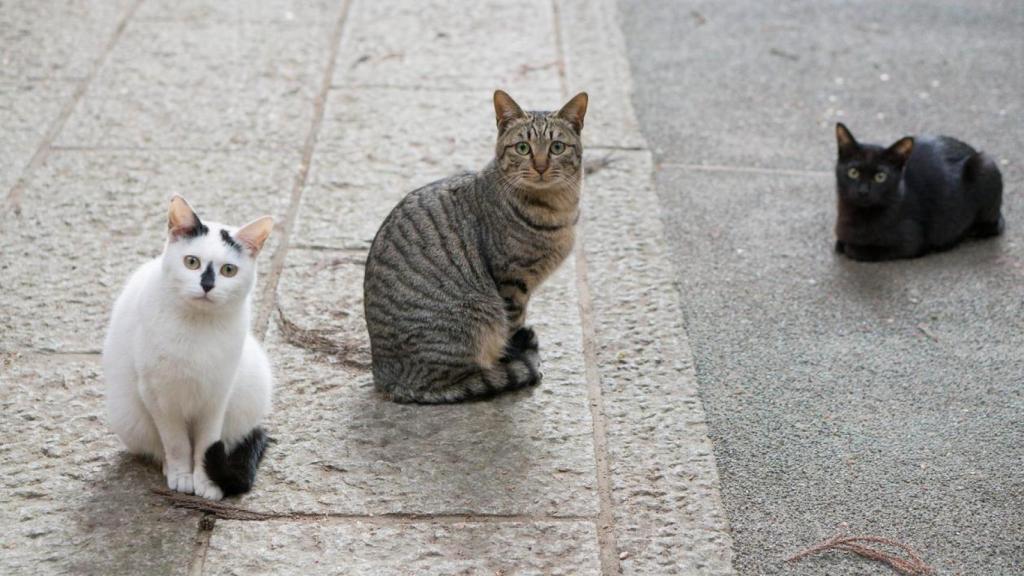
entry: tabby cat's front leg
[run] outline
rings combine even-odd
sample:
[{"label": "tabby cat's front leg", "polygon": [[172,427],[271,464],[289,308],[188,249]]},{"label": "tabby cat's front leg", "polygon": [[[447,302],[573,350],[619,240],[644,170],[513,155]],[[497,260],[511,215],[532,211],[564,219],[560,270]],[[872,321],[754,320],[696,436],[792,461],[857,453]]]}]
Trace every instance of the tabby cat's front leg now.
[{"label": "tabby cat's front leg", "polygon": [[517,279],[512,280],[506,280],[499,282],[499,293],[503,300],[506,313],[509,322],[510,334],[513,334],[524,325],[526,316],[526,311],[529,298],[528,287],[524,281]]}]

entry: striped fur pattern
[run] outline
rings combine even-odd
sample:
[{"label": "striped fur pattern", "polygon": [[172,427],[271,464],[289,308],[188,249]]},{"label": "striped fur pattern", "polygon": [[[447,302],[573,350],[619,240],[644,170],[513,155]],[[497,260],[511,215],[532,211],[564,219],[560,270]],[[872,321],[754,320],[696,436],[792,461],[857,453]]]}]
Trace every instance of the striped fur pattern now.
[{"label": "striped fur pattern", "polygon": [[379,230],[370,249],[364,282],[365,314],[371,345],[375,387],[397,402],[444,403],[491,396],[504,391],[535,385],[541,380],[537,337],[525,323],[530,295],[562,263],[572,249],[583,173],[581,134],[588,96],[581,92],[557,112],[525,112],[505,93],[497,90],[494,100],[498,129],[495,159],[480,172],[455,175],[411,192],[394,208]]}]

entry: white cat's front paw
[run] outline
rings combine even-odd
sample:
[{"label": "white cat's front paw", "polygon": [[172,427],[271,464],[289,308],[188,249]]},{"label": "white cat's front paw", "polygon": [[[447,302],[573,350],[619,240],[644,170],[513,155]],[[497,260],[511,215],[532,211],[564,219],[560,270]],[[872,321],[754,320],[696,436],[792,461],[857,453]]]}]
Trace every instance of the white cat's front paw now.
[{"label": "white cat's front paw", "polygon": [[190,494],[194,493],[193,478],[193,474],[189,472],[179,472],[171,471],[167,476],[167,482],[168,488],[174,491]]},{"label": "white cat's front paw", "polygon": [[211,500],[220,500],[224,497],[222,490],[208,478],[204,472],[198,470],[194,473],[193,480],[195,491],[195,495]]}]

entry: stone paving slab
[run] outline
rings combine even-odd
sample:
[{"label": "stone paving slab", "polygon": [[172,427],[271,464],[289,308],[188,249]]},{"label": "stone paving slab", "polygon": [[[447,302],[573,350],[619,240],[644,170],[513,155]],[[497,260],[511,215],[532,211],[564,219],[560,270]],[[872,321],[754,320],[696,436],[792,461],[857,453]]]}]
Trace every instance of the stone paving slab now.
[{"label": "stone paving slab", "polygon": [[[0,142],[0,198],[6,199],[8,192],[18,181],[25,167],[29,163],[43,137],[35,131],[25,130],[12,130],[4,132],[3,138]],[[6,204],[0,201],[0,206]]]},{"label": "stone paving slab", "polygon": [[631,90],[629,65],[623,56],[625,52],[625,43],[619,30],[615,3],[602,0],[558,0],[560,32],[566,61],[566,76],[573,90],[587,90],[592,113],[586,117],[585,142],[588,149],[593,150],[598,147],[647,148],[630,104]]},{"label": "stone paving slab", "polygon": [[387,576],[513,575],[582,576],[599,574],[592,524],[585,522],[422,522],[378,523],[366,521],[335,523],[328,520],[322,523],[236,522],[219,521],[211,541],[203,573],[210,575],[229,574],[297,576],[309,574]]},{"label": "stone paving slab", "polygon": [[[532,514],[558,516],[592,516],[596,511],[592,440],[584,386],[580,339],[571,265],[565,268],[531,301],[531,318],[540,338],[545,379],[540,387],[488,401],[447,406],[399,405],[385,400],[373,389],[369,370],[344,366],[287,343],[279,328],[272,329],[267,342],[279,380],[270,430],[277,439],[261,471],[258,489],[244,499],[246,506],[283,512],[366,514],[406,513],[423,514]],[[319,251],[292,250],[278,290],[279,303],[287,319],[301,327],[324,330],[331,339],[355,350],[345,358],[368,362],[368,346],[362,314],[362,265],[348,254]]]},{"label": "stone paving slab", "polygon": [[170,509],[147,492],[163,484],[158,467],[127,457],[105,423],[105,412],[98,356],[23,356],[0,352],[0,432],[5,440],[0,448],[0,526],[0,572],[8,575],[51,573],[128,575],[139,574],[186,574],[191,558],[198,514]]},{"label": "stone paving slab", "polygon": [[626,557],[622,562],[623,574],[732,574],[730,532],[718,494],[718,480],[689,345],[678,336],[683,333],[678,305],[679,292],[673,281],[672,266],[664,247],[662,227],[658,211],[631,208],[658,204],[650,175],[652,170],[650,152],[616,151],[606,158],[610,165],[588,176],[584,204],[583,236],[594,309],[597,360],[605,409],[617,545]]},{"label": "stone paving slab", "polygon": [[[296,243],[348,247],[354,245],[369,245],[380,224],[397,202],[412,190],[455,173],[480,170],[492,158],[496,133],[491,90],[453,91],[416,91],[374,88],[370,89],[336,89],[329,92],[325,116],[311,170],[309,183],[300,208],[296,234]],[[558,107],[562,99],[557,92],[525,92],[513,95],[521,104],[534,103],[539,107]]]},{"label": "stone paving slab", "polygon": [[[952,0],[930,2],[926,11],[911,3],[894,4],[881,0],[857,3],[817,3],[794,0],[773,3],[743,2],[693,4],[659,0],[647,10],[621,10],[625,21],[642,26],[647,37],[670,36],[674,41],[660,49],[632,46],[636,76],[659,79],[636,94],[635,106],[658,142],[682,134],[671,147],[655,151],[658,161],[795,169],[832,170],[835,154],[834,122],[843,120],[860,140],[892,142],[904,134],[924,132],[952,134],[989,150],[997,157],[1010,158],[1016,153],[1013,131],[1004,128],[1014,116],[1024,84],[1017,38],[1024,23],[1024,10],[996,0],[965,3]],[[641,14],[668,12],[679,15],[641,21]],[[656,117],[667,103],[676,105],[675,113]],[[848,34],[836,29],[839,24],[852,28]]]},{"label": "stone paving slab", "polygon": [[[27,349],[73,352],[100,351],[112,302],[132,271],[147,259],[161,254],[166,227],[166,205],[173,192],[185,195],[205,219],[213,220],[253,219],[267,212],[283,222],[290,188],[298,160],[297,154],[266,152],[231,154],[180,151],[138,152],[67,152],[54,152],[32,178],[21,200],[21,217],[7,212],[0,221],[0,239],[4,256],[0,261],[0,292],[5,293],[5,314],[0,315],[0,352]],[[280,238],[273,236],[260,258],[268,270],[269,258]]]},{"label": "stone paving slab", "polygon": [[510,3],[493,0],[428,0],[412,3],[399,0],[379,0],[354,4],[340,49],[334,77],[335,84],[383,85],[413,88],[492,90],[502,86],[524,90],[557,90],[558,57],[550,3],[546,0],[526,0]]},{"label": "stone paving slab", "polygon": [[24,170],[42,142],[51,122],[59,115],[66,101],[74,91],[75,83],[71,81],[52,80],[10,79],[0,78],[0,126],[3,130],[3,136],[0,140],[0,199],[5,199],[8,193],[22,175]]},{"label": "stone paving slab", "polygon": [[146,0],[137,13],[134,20],[141,21],[178,21],[194,23],[218,22],[225,23],[254,22],[267,22],[281,24],[318,25],[329,29],[336,20],[341,3],[336,0],[272,0],[261,2],[254,2],[250,0],[220,0],[216,2],[210,2],[206,0]]},{"label": "stone paving slab", "polygon": [[57,146],[94,147],[177,148],[301,148],[312,119],[314,98],[323,77],[329,34],[314,27],[247,23],[131,22],[57,139]]},{"label": "stone paving slab", "polygon": [[87,75],[121,20],[136,0],[72,0],[65,2],[48,2],[32,0],[10,0],[4,2],[0,15],[0,82],[14,78],[44,80],[83,78]]}]

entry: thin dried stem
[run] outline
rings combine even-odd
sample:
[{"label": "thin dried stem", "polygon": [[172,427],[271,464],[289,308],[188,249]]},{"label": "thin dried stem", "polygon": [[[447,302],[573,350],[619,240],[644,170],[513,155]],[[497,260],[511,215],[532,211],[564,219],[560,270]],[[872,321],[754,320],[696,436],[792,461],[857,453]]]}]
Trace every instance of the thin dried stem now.
[{"label": "thin dried stem", "polygon": [[[926,576],[934,574],[934,570],[924,562],[914,550],[905,544],[886,538],[875,536],[848,536],[839,534],[806,549],[788,558],[786,562],[795,562],[813,554],[829,550],[840,550],[854,553],[869,559],[887,564],[897,572],[906,576]],[[901,550],[909,558],[904,558],[877,548],[867,547],[864,543],[880,544]]]}]

